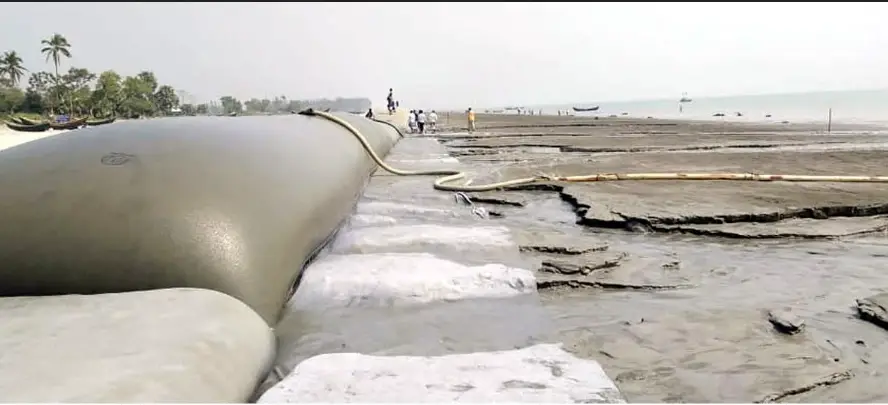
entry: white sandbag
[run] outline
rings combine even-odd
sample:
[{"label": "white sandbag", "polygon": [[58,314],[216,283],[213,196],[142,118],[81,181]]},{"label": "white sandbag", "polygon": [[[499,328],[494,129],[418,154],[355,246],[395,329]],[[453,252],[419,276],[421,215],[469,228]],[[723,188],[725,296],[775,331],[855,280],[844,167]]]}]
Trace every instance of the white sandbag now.
[{"label": "white sandbag", "polygon": [[348,225],[350,228],[354,228],[366,226],[372,226],[393,225],[397,223],[397,219],[391,216],[372,214],[353,214],[348,221]]},{"label": "white sandbag", "polygon": [[455,217],[459,214],[456,211],[437,208],[424,207],[419,205],[382,201],[360,201],[355,209],[358,214],[369,214],[395,216],[404,215],[414,215],[442,217],[444,218]]},{"label": "white sandbag", "polygon": [[333,402],[510,402],[569,403],[625,403],[616,387],[597,362],[578,358],[562,350],[561,345],[541,344],[518,350],[426,357],[398,356],[389,357],[365,355],[353,353],[327,354],[313,357],[301,363],[285,378],[261,396],[258,403]]},{"label": "white sandbag", "polygon": [[0,298],[0,401],[29,403],[40,402],[70,403],[111,402],[119,403],[196,402],[203,403],[244,402],[250,399],[256,386],[265,376],[275,354],[275,340],[272,332],[260,316],[237,299],[215,291],[195,289],[166,289],[114,294]]},{"label": "white sandbag", "polygon": [[420,165],[445,164],[451,165],[456,165],[460,163],[459,160],[448,155],[430,155],[429,157],[421,159],[400,158],[396,155],[391,155],[387,160],[389,164]]},{"label": "white sandbag", "polygon": [[338,253],[368,253],[377,252],[381,248],[389,248],[396,249],[400,247],[409,246],[421,251],[427,246],[432,245],[447,246],[456,249],[466,249],[492,247],[509,248],[514,246],[508,229],[503,227],[458,227],[425,224],[421,225],[407,225],[384,227],[372,227],[356,229],[340,236],[334,243],[333,250]]},{"label": "white sandbag", "polygon": [[[459,160],[448,155],[444,155],[430,154],[421,158],[416,158],[416,155],[403,155],[399,153],[398,155],[390,155],[385,161],[390,165],[405,170],[421,171],[442,170],[452,170],[459,165]],[[376,174],[379,175],[393,175],[386,172]]]},{"label": "white sandbag", "polygon": [[318,310],[334,307],[364,307],[405,305],[474,298],[501,298],[534,292],[536,288],[535,276],[531,271],[498,264],[469,266],[438,258],[430,254],[420,253],[383,253],[377,254],[343,255],[328,255],[314,262],[305,270],[300,284],[289,305],[293,309]]}]

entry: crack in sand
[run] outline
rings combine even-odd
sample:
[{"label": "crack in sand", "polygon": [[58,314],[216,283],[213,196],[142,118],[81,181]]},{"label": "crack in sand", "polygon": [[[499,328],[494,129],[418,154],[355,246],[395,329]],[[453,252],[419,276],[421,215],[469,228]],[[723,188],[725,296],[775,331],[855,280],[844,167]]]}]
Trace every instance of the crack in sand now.
[{"label": "crack in sand", "polygon": [[497,197],[481,196],[477,194],[468,194],[469,198],[476,203],[482,203],[496,205],[504,205],[518,207],[524,207],[525,203],[522,201],[511,200],[503,197]]},{"label": "crack in sand", "polygon": [[595,252],[606,252],[610,247],[606,244],[596,245],[597,246],[587,247],[563,246],[539,245],[519,245],[519,251],[524,252],[531,252],[553,254],[573,256],[574,255],[580,255]]},{"label": "crack in sand", "polygon": [[619,266],[628,256],[626,253],[620,253],[613,258],[587,263],[573,263],[556,259],[542,260],[539,270],[541,272],[564,275],[583,275],[585,276],[597,271],[611,269]]},{"label": "crack in sand", "polygon": [[559,192],[561,199],[571,205],[578,217],[578,224],[593,227],[669,233],[682,233],[703,236],[712,236],[743,239],[767,239],[786,238],[825,239],[870,234],[888,230],[888,223],[877,224],[861,230],[831,234],[815,234],[796,232],[775,231],[771,233],[751,234],[722,229],[709,229],[691,226],[700,225],[756,224],[780,224],[784,221],[805,219],[814,220],[823,220],[845,218],[871,218],[875,220],[888,213],[888,203],[860,205],[834,205],[797,208],[761,213],[722,214],[718,215],[693,215],[674,217],[637,217],[628,215],[610,207],[602,207],[603,211],[611,215],[607,218],[589,216],[589,212],[593,207],[579,201],[577,197],[565,191],[563,186]]},{"label": "crack in sand", "polygon": [[778,402],[786,398],[809,392],[818,388],[832,386],[849,380],[855,376],[850,370],[832,374],[820,380],[810,384],[769,395],[753,403],[769,403]]},{"label": "crack in sand", "polygon": [[580,280],[571,279],[557,280],[538,280],[537,285],[538,290],[549,290],[559,288],[569,288],[574,289],[589,288],[593,288],[609,290],[630,290],[653,291],[666,290],[689,289],[697,286],[690,284],[638,284]]}]

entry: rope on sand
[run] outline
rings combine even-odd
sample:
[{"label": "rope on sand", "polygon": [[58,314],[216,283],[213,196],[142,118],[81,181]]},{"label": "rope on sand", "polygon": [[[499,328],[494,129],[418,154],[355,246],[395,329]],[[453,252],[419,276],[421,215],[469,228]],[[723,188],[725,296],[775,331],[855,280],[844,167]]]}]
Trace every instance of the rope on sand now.
[{"label": "rope on sand", "polygon": [[561,176],[541,174],[531,177],[520,178],[480,185],[469,185],[470,180],[460,185],[450,185],[452,183],[466,178],[466,173],[455,170],[426,170],[414,171],[397,169],[388,165],[382,160],[359,130],[343,119],[328,113],[309,109],[298,113],[302,115],[321,117],[340,125],[354,135],[377,165],[389,173],[404,176],[442,176],[433,181],[433,187],[438,190],[457,192],[480,192],[545,182],[586,182],[664,180],[728,181],[789,182],[833,182],[856,183],[888,183],[888,176],[842,175],[798,175],[742,173],[600,173],[587,175]]}]

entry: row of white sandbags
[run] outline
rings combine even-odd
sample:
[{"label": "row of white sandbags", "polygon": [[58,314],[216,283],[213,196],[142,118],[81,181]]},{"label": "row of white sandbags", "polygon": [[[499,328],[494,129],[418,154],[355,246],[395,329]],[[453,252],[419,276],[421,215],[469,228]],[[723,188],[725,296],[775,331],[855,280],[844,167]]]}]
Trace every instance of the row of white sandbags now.
[{"label": "row of white sandbags", "polygon": [[[482,257],[505,257],[518,250],[506,228],[491,226],[460,227],[424,224],[400,225],[399,217],[409,214],[446,218],[456,215],[437,208],[382,202],[361,203],[348,226],[335,240],[328,253],[306,269],[299,287],[289,304],[290,310],[309,311],[361,307],[365,308],[432,304],[437,302],[476,299],[505,298],[536,293],[536,281],[532,271],[497,263],[470,265],[441,258],[425,251],[446,252],[450,257],[476,254]],[[534,402],[623,402],[619,392],[597,362],[578,358],[564,351],[559,344],[542,344],[514,350],[433,356],[382,356],[354,353],[338,353],[315,356],[298,364],[286,377],[261,396],[260,403],[323,402],[486,402],[499,401]]]}]

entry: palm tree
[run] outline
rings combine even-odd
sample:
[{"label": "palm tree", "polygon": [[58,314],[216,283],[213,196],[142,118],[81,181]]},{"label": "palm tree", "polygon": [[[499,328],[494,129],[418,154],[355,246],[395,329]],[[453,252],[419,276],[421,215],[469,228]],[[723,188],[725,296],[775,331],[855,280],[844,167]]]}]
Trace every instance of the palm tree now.
[{"label": "palm tree", "polygon": [[55,68],[55,77],[57,85],[57,94],[59,97],[59,102],[61,98],[59,68],[61,57],[70,58],[71,54],[69,49],[71,45],[65,37],[55,32],[49,39],[42,40],[41,43],[44,46],[40,52],[46,55],[46,61],[52,60]]},{"label": "palm tree", "polygon": [[71,54],[69,49],[71,45],[65,37],[60,34],[56,33],[48,39],[42,40],[41,43],[45,47],[41,49],[41,53],[46,54],[46,61],[52,60],[55,68],[56,77],[59,75],[58,70],[61,58],[61,57],[70,58]]},{"label": "palm tree", "polygon": [[0,59],[0,76],[6,76],[14,87],[17,85],[21,78],[27,70],[27,69],[22,66],[23,61],[16,51],[9,51],[4,53]]}]

